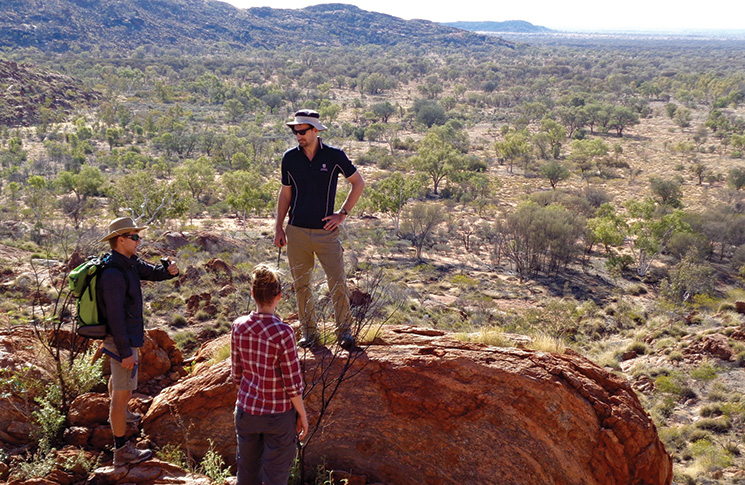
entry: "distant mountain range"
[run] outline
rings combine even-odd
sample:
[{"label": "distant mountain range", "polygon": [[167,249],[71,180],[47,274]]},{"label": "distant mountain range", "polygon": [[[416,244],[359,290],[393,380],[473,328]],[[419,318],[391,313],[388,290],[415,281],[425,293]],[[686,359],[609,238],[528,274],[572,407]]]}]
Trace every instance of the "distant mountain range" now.
[{"label": "distant mountain range", "polygon": [[426,46],[511,45],[498,37],[480,34],[423,20],[405,20],[388,15],[365,11],[354,6],[338,3],[318,5],[296,10],[267,8],[238,9],[226,3],[213,0],[3,0],[0,12],[0,47],[35,47],[44,51],[59,51],[121,48],[130,49],[145,45],[166,46],[193,46],[210,47],[221,41],[235,47],[274,48],[282,46],[314,45],[318,46],[373,45],[395,45],[401,43]]},{"label": "distant mountain range", "polygon": [[542,26],[538,26],[534,25],[529,22],[520,20],[513,20],[511,21],[496,22],[490,21],[475,21],[471,22],[465,21],[445,23],[441,24],[448,26],[474,32],[520,33],[548,33],[554,31]]}]

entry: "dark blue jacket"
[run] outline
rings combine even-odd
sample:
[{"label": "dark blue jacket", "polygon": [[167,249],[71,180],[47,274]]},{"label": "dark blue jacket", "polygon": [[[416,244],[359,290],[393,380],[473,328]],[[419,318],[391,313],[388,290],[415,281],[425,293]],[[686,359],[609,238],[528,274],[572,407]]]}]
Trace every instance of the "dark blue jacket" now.
[{"label": "dark blue jacket", "polygon": [[136,255],[129,258],[112,250],[109,262],[100,277],[99,285],[101,298],[99,307],[107,321],[108,333],[112,335],[119,357],[126,358],[133,354],[132,347],[142,347],[144,343],[144,333],[143,300],[141,288],[141,280],[160,281],[176,277],[168,272],[161,264],[156,265],[140,260]]}]

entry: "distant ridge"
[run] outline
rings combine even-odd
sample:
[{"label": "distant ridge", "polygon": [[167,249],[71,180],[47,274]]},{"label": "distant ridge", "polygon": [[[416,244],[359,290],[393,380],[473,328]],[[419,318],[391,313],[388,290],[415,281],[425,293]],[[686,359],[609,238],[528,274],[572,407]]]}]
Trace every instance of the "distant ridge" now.
[{"label": "distant ridge", "polygon": [[267,7],[240,9],[216,0],[4,0],[0,14],[0,47],[34,47],[43,51],[83,51],[93,49],[133,49],[140,46],[181,47],[213,50],[218,43],[235,48],[247,47],[273,49],[283,46],[345,46],[368,45],[391,46],[400,44],[429,47],[511,45],[497,37],[474,33],[424,20],[405,20],[388,15],[362,10],[354,6],[337,3],[318,5],[301,9],[275,9]]},{"label": "distant ridge", "polygon": [[542,26],[538,26],[534,25],[529,22],[520,20],[512,20],[510,21],[497,22],[491,21],[462,21],[458,22],[442,23],[444,25],[473,32],[499,32],[522,33],[546,33],[554,31]]}]

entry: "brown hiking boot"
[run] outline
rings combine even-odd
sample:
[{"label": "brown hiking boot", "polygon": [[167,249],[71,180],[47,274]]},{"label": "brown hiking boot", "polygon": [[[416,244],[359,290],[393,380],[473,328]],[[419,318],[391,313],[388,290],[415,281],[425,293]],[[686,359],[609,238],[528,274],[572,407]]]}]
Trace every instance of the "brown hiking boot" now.
[{"label": "brown hiking boot", "polygon": [[136,464],[146,460],[152,457],[152,451],[148,449],[142,450],[137,449],[131,442],[128,442],[120,448],[114,450],[114,458],[113,462],[114,466],[121,466],[129,464]]}]

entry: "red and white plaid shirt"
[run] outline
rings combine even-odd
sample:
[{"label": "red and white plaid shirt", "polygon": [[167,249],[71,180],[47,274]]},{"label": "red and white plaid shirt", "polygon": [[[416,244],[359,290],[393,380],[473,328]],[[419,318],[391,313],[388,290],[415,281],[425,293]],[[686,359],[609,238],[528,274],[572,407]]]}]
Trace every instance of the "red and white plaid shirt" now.
[{"label": "red and white plaid shirt", "polygon": [[252,312],[247,316],[242,316],[234,321],[231,334],[231,376],[234,383],[240,386],[236,405],[249,415],[262,415],[284,413],[292,408],[291,398],[301,395],[304,388],[293,328],[274,315]]}]

